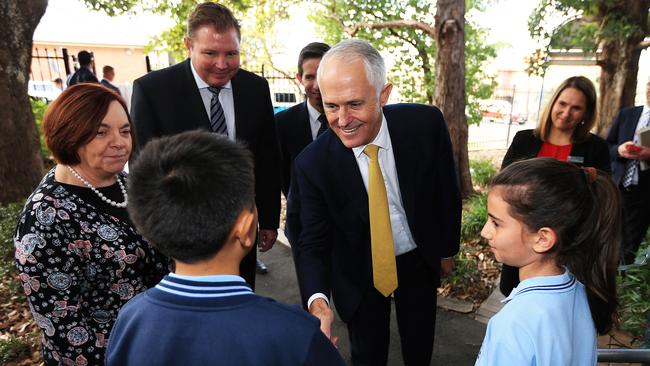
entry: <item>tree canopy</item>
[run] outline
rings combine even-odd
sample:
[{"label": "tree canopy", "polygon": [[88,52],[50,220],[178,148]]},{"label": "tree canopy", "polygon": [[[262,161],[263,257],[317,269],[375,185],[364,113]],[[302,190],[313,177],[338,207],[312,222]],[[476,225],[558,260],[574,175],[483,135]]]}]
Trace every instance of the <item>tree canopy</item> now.
[{"label": "tree canopy", "polygon": [[[529,59],[529,73],[543,76],[549,64],[549,52],[551,48],[560,49],[578,48],[583,50],[587,55],[593,55],[596,65],[601,66],[599,109],[599,117],[596,130],[601,134],[606,133],[615,115],[621,108],[633,105],[636,89],[640,52],[650,46],[650,41],[645,40],[650,34],[648,25],[650,16],[650,0],[541,0],[538,6],[529,17],[529,31],[532,37],[540,42],[541,46]],[[561,21],[550,25],[548,19],[561,19]]]}]

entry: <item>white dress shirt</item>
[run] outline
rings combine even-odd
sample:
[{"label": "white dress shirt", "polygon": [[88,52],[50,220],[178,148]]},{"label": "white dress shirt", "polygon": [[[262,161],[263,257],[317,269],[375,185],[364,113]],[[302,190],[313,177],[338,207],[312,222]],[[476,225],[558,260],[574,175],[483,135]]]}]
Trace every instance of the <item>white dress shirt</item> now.
[{"label": "white dress shirt", "polygon": [[321,122],[318,119],[322,113],[317,110],[310,104],[308,100],[306,101],[309,117],[310,127],[311,131],[312,141],[316,139],[319,130],[321,126]]},{"label": "white dress shirt", "polygon": [[[407,219],[401,197],[395,161],[390,136],[385,118],[382,114],[382,120],[379,132],[375,138],[370,144],[379,146],[378,156],[380,168],[382,173],[387,193],[389,211],[392,234],[394,242],[394,251],[396,256],[409,252],[415,249],[416,245],[409,228]],[[352,148],[366,190],[368,189],[368,174],[369,158],[362,152],[367,145],[363,145],[358,147]],[[321,293],[315,293],[308,300],[308,308],[315,299],[322,298],[329,302],[327,296]]]},{"label": "white dress shirt", "polygon": [[[641,116],[637,124],[633,141],[635,145],[640,145],[640,141],[639,130],[645,126],[649,126],[650,112],[650,107],[644,104]],[[639,160],[640,171],[644,171],[650,168],[650,164],[644,161]],[[639,170],[637,170],[637,173],[633,180],[632,184],[638,184],[638,176]]]},{"label": "white dress shirt", "polygon": [[[222,87],[218,97],[223,110],[226,122],[229,140],[235,141],[236,133],[235,127],[234,104],[232,86],[231,81],[228,81],[228,83]],[[190,61],[191,70],[200,93],[206,111],[206,115],[210,117],[210,107],[213,94],[208,89],[209,86],[198,74]]]}]

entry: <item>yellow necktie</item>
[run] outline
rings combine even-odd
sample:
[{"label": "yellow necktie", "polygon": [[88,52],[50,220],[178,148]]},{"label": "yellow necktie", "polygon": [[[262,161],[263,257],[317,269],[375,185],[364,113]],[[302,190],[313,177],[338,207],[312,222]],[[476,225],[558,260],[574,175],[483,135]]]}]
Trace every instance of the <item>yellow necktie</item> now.
[{"label": "yellow necktie", "polygon": [[363,152],[368,156],[369,160],[368,183],[368,192],[371,238],[372,265],[373,271],[373,279],[375,288],[385,296],[388,297],[398,286],[397,278],[396,263],[394,251],[394,244],[389,214],[387,195],[383,178],[378,159],[378,146],[370,144],[365,147]]}]

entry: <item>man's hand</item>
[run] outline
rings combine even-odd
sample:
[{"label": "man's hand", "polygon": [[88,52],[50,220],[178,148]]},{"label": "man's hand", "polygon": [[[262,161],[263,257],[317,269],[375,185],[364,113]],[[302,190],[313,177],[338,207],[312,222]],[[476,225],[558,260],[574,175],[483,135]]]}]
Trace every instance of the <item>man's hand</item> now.
[{"label": "man's hand", "polygon": [[447,277],[453,270],[454,268],[454,262],[453,257],[449,258],[442,258],[441,261],[440,277],[443,278]]},{"label": "man's hand", "polygon": [[272,248],[276,241],[278,235],[277,233],[277,229],[261,229],[259,233],[259,246],[260,252],[265,252]]},{"label": "man's hand", "polygon": [[333,321],[334,317],[333,313],[326,301],[322,298],[318,298],[312,302],[309,308],[309,312],[320,320],[320,329],[329,340],[336,346],[338,341],[338,337],[332,336],[331,331],[331,325]]},{"label": "man's hand", "polygon": [[[624,158],[634,160],[644,160],[641,155],[648,155],[650,153],[646,151],[644,154],[644,150],[650,150],[649,148],[645,148],[639,145],[635,145],[632,141],[628,141],[618,146],[618,151],[619,155]],[[648,157],[646,156],[646,160]]]}]

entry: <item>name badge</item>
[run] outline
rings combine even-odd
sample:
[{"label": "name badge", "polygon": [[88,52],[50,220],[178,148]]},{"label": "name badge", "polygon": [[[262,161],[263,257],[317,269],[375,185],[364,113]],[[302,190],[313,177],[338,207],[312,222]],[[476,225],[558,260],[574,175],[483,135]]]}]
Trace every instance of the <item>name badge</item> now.
[{"label": "name badge", "polygon": [[579,164],[583,164],[584,162],[584,157],[580,156],[568,156],[568,157],[567,161],[572,163]]}]

